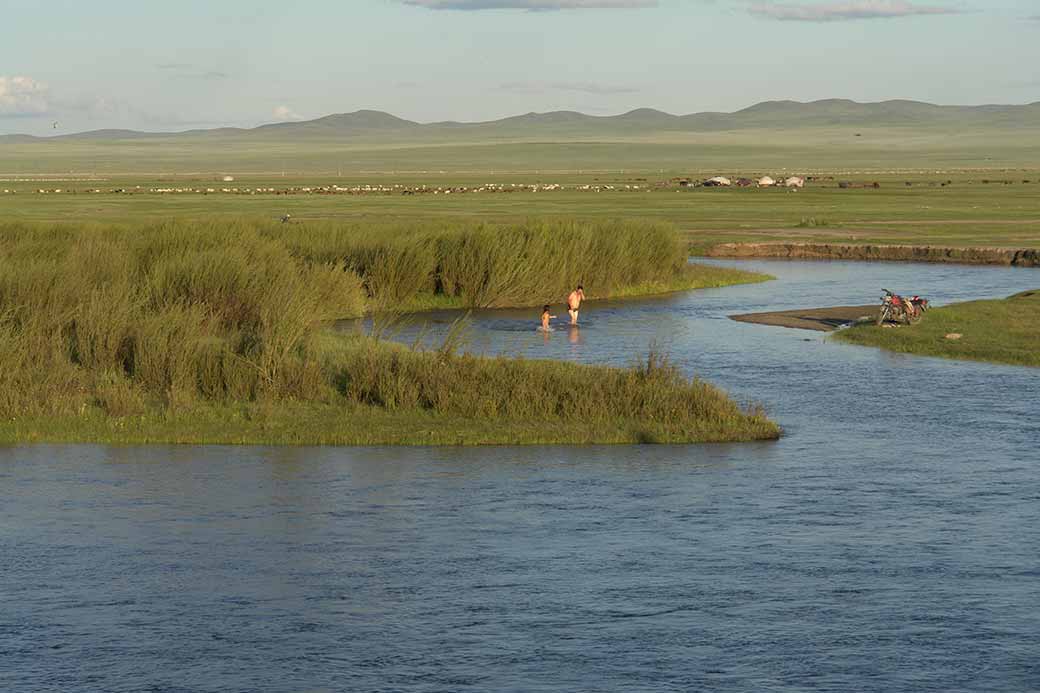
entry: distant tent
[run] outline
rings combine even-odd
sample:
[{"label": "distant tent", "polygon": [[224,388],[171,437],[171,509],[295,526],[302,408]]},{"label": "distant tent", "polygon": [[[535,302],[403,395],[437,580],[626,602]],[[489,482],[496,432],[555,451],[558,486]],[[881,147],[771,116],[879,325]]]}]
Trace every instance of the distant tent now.
[{"label": "distant tent", "polygon": [[716,176],[705,181],[703,185],[706,187],[728,187],[732,185],[731,180],[725,177],[721,176]]},{"label": "distant tent", "polygon": [[739,178],[736,182],[737,187],[750,187],[755,183],[751,179],[745,178]]},{"label": "distant tent", "polygon": [[784,183],[785,187],[790,188],[803,188],[805,184],[805,179],[797,176],[793,176],[786,179]]},{"label": "distant tent", "polygon": [[758,187],[771,187],[776,185],[776,181],[772,177],[764,176],[758,180]]}]

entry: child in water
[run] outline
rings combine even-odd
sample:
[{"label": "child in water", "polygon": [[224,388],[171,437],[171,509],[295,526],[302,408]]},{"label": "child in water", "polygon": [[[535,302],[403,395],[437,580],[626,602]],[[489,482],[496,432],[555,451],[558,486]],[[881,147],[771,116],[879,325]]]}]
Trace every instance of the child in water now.
[{"label": "child in water", "polygon": [[550,320],[558,317],[550,314],[550,307],[547,303],[543,308],[541,316],[541,325],[539,329],[544,332],[548,332],[551,331]]}]

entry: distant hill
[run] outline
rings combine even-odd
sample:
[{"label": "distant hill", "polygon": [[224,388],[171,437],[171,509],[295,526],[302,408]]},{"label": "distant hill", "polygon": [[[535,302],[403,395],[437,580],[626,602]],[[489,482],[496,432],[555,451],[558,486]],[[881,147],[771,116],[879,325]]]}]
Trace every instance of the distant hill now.
[{"label": "distant hill", "polygon": [[783,130],[816,127],[839,127],[932,128],[978,130],[1040,127],[1040,102],[1026,105],[942,106],[915,101],[897,100],[874,103],[860,103],[848,100],[831,99],[806,103],[791,101],[764,102],[733,113],[709,112],[678,116],[647,108],[612,116],[593,116],[571,111],[525,114],[493,121],[470,123],[457,122],[419,123],[376,110],[362,110],[351,113],[335,114],[312,120],[268,124],[253,128],[222,128],[171,133],[151,133],[128,130],[100,130],[47,137],[20,135],[0,136],[0,143],[54,142],[83,140],[108,141],[147,139],[229,138],[235,140],[360,139],[373,140],[404,138],[412,142],[462,140],[473,141],[527,138],[624,136],[640,133],[683,132],[696,133],[765,128]]}]

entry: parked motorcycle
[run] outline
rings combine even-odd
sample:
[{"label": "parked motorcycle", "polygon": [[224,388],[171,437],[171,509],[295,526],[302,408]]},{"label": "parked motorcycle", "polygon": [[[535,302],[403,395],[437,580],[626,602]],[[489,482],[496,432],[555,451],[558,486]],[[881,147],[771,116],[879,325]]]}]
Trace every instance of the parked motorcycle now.
[{"label": "parked motorcycle", "polygon": [[910,304],[918,314],[922,314],[929,309],[929,301],[921,296],[915,295],[908,300]]},{"label": "parked motorcycle", "polygon": [[928,301],[918,296],[907,299],[884,288],[884,293],[876,322],[879,326],[887,322],[903,323],[908,325],[918,323],[928,306]]}]

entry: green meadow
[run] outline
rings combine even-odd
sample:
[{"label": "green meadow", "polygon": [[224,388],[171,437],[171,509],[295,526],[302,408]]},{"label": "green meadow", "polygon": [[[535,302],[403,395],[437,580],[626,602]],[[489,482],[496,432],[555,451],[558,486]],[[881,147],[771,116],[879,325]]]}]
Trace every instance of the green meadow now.
[{"label": "green meadow", "polygon": [[[825,176],[797,193],[779,189],[679,188],[668,182],[673,176],[624,176],[550,177],[496,176],[494,180],[506,184],[566,181],[564,190],[410,195],[395,193],[337,194],[153,193],[146,190],[171,186],[223,187],[211,177],[168,180],[112,179],[96,182],[0,182],[19,192],[0,195],[0,210],[6,220],[58,222],[150,223],[170,218],[205,220],[230,219],[244,216],[274,220],[290,213],[293,222],[330,220],[360,223],[447,221],[461,220],[512,223],[532,217],[587,220],[644,219],[665,221],[678,226],[691,249],[729,242],[785,241],[1037,248],[1040,244],[1040,170],[984,174],[975,173]],[[237,178],[233,185],[241,189],[378,184],[457,186],[478,183],[440,175],[419,179],[398,179],[387,175],[358,178],[315,177],[303,179]],[[573,189],[585,185],[615,186],[600,192]],[[847,177],[861,187],[841,190],[837,183]],[[129,193],[90,193],[85,190],[122,188]],[[40,194],[35,190],[60,187],[64,192]],[[643,187],[624,191],[624,185]]]},{"label": "green meadow", "polygon": [[[0,137],[0,209],[6,220],[144,222],[173,218],[208,219],[247,216],[311,220],[412,221],[460,218],[510,223],[529,218],[650,219],[675,223],[694,250],[724,242],[798,241],[1032,247],[1040,245],[1040,106],[945,108],[907,101],[864,104],[832,100],[807,104],[767,102],[736,113],[674,116],[647,109],[605,118],[566,113],[530,114],[488,123],[424,125],[369,111],[245,130],[229,129],[160,134],[106,131],[53,138]],[[716,175],[740,178],[812,176],[805,190],[679,188],[677,178],[695,183]],[[391,191],[360,194],[256,193],[257,189],[289,190],[333,186],[387,186]],[[488,185],[562,187],[556,190],[444,194],[443,189]],[[160,188],[214,189],[213,194],[148,192]],[[423,186],[443,192],[407,195],[402,189]]]},{"label": "green meadow", "polygon": [[933,309],[925,313],[921,322],[911,327],[885,328],[872,325],[861,325],[836,333],[835,338],[849,343],[880,348],[896,352],[956,359],[974,360],[1025,366],[1040,366],[1040,289],[1017,294],[1006,299],[971,301]]}]

